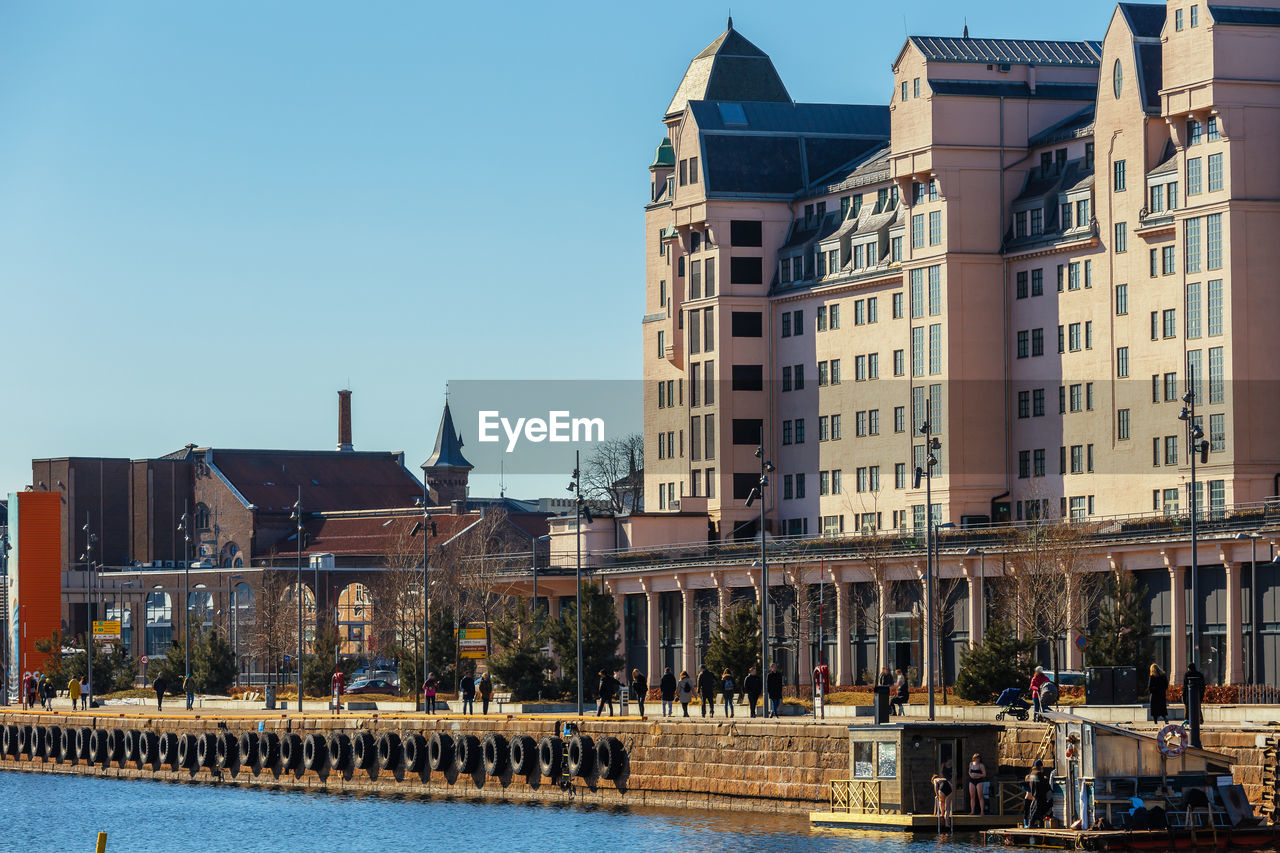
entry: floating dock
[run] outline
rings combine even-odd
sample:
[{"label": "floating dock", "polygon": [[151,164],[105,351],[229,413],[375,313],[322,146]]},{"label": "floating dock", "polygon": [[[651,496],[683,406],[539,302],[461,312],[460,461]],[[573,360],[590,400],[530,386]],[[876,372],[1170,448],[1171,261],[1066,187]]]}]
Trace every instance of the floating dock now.
[{"label": "floating dock", "polygon": [[1020,822],[1020,817],[995,815],[954,815],[950,825],[940,822],[936,816],[927,814],[832,812],[810,812],[811,825],[887,831],[897,831],[921,834],[964,832],[972,833],[999,827],[1011,827]]},{"label": "floating dock", "polygon": [[1252,849],[1271,848],[1280,844],[1280,827],[1264,825],[1239,828],[1220,828],[1202,827],[1194,829],[1156,830],[1080,830],[1041,828],[1004,828],[987,830],[985,840],[989,843],[1052,849],[1106,851],[1129,850],[1234,849]]}]

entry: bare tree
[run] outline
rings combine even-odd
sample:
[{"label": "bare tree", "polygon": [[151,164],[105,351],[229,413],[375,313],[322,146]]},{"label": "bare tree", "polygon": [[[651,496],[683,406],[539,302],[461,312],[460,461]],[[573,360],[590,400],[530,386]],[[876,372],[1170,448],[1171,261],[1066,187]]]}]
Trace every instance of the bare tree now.
[{"label": "bare tree", "polygon": [[384,569],[370,578],[368,585],[371,602],[371,628],[376,648],[400,657],[420,655],[423,625],[423,526],[417,519],[399,519],[407,523],[399,523],[393,544],[384,557]]},{"label": "bare tree", "polygon": [[266,568],[261,575],[259,591],[254,600],[254,619],[248,628],[247,646],[254,658],[263,662],[268,672],[285,655],[296,647],[296,602],[292,599],[290,579],[281,571]]},{"label": "bare tree", "polygon": [[1015,531],[1008,539],[1005,577],[1000,585],[999,607],[1006,620],[1024,637],[1032,637],[1050,647],[1052,669],[1056,672],[1060,669],[1058,643],[1073,628],[1083,630],[1089,614],[1095,610],[1104,592],[1105,573],[1083,571],[1091,525],[1061,520],[1047,520],[1028,525]]},{"label": "bare tree", "polygon": [[600,443],[584,462],[581,473],[583,493],[594,499],[606,502],[613,513],[618,514],[642,509],[643,495],[643,436],[636,432],[621,437],[609,439]]},{"label": "bare tree", "polygon": [[510,572],[513,556],[530,548],[528,535],[513,525],[504,510],[490,510],[469,527],[441,547],[432,567],[432,599],[437,601],[437,591],[449,596],[459,623],[482,622],[486,628],[486,634],[503,601],[512,594],[518,575]]}]

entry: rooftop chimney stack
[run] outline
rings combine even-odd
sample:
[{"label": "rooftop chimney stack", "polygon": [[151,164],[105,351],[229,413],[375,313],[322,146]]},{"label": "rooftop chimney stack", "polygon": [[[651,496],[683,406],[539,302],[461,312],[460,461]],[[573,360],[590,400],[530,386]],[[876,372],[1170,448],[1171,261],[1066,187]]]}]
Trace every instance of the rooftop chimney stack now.
[{"label": "rooftop chimney stack", "polygon": [[345,389],[338,392],[339,402],[338,425],[338,451],[353,451],[352,434],[351,391]]}]

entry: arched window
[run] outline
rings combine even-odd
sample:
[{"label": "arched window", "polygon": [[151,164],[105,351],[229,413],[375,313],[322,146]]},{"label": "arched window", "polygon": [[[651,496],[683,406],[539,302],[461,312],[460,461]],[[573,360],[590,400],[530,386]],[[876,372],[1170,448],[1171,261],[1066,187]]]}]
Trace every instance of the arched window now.
[{"label": "arched window", "polygon": [[340,654],[364,654],[370,650],[368,642],[372,624],[372,603],[369,589],[362,583],[353,583],[343,588],[338,597],[337,610],[337,637]]},{"label": "arched window", "polygon": [[211,629],[213,623],[214,605],[212,593],[201,585],[190,592],[188,600],[188,619],[191,624],[201,630]]},{"label": "arched window", "polygon": [[170,648],[172,641],[172,624],[171,601],[169,594],[162,591],[152,591],[147,597],[145,609],[145,653],[155,656],[164,656]]},{"label": "arched window", "polygon": [[208,530],[210,526],[210,514],[207,505],[203,503],[197,503],[195,508],[194,519],[195,530]]},{"label": "arched window", "polygon": [[244,564],[243,559],[243,554],[239,546],[234,542],[228,542],[223,545],[220,552],[218,561],[221,568],[243,568]]}]

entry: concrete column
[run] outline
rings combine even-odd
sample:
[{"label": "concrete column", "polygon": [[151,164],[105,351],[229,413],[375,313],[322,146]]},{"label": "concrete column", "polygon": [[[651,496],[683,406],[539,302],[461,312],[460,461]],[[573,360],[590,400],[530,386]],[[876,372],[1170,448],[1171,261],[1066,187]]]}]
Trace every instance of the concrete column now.
[{"label": "concrete column", "polygon": [[1169,670],[1171,681],[1187,667],[1187,615],[1185,602],[1186,574],[1182,566],[1169,566],[1171,584],[1170,632],[1171,642],[1171,657]]},{"label": "concrete column", "polygon": [[723,577],[717,577],[718,603],[718,610],[719,618],[722,622],[726,617],[730,608],[731,602],[731,589]]},{"label": "concrete column", "polygon": [[627,655],[627,644],[625,614],[625,606],[626,596],[614,592],[614,602],[616,615],[618,620],[619,630],[618,634],[619,640],[618,652],[623,661],[623,666],[626,667]]},{"label": "concrete column", "polygon": [[[982,579],[970,571],[967,578],[968,596],[969,645],[971,647],[982,642],[983,632],[982,618],[983,614],[983,600],[984,592]],[[966,566],[966,571],[973,568]]]},{"label": "concrete column", "polygon": [[1073,594],[1069,598],[1069,607],[1070,611],[1066,650],[1065,668],[1071,670],[1082,670],[1083,658],[1083,652],[1077,645],[1076,641],[1081,635],[1079,627],[1084,621],[1080,612],[1080,601]]},{"label": "concrete column", "polygon": [[847,582],[838,582],[834,585],[836,593],[836,642],[835,683],[839,685],[851,685],[856,680],[851,656],[851,623],[850,594],[851,584]]},{"label": "concrete column", "polygon": [[[936,628],[932,624],[932,608],[927,595],[928,587],[922,573],[918,581],[921,587],[922,616],[920,640],[921,655],[919,676],[922,687],[928,684],[928,674],[934,664],[933,648],[938,639]],[[935,689],[942,682],[935,672]]]},{"label": "concrete column", "polygon": [[652,682],[661,675],[661,655],[659,625],[659,592],[649,590],[646,594],[647,612],[646,624],[647,630],[647,636],[646,640],[647,648],[646,677]]},{"label": "concrete column", "polygon": [[1226,649],[1227,659],[1226,680],[1227,684],[1240,684],[1244,682],[1244,666],[1242,626],[1241,577],[1241,564],[1226,562],[1224,566],[1226,577],[1227,611],[1227,624]]},{"label": "concrete column", "polygon": [[873,671],[878,675],[881,667],[889,666],[891,674],[895,674],[895,668],[889,660],[888,645],[888,622],[887,617],[889,604],[888,595],[888,582],[882,583],[876,582],[877,604],[877,654],[876,665]]},{"label": "concrete column", "polygon": [[696,627],[694,615],[694,593],[692,589],[686,588],[681,591],[683,631],[682,663],[679,667],[691,673],[695,670],[696,641]]}]

